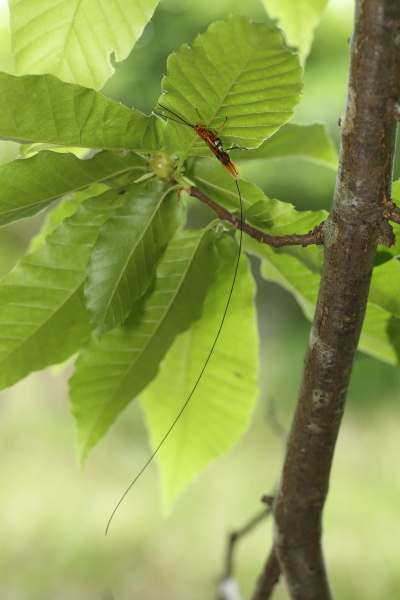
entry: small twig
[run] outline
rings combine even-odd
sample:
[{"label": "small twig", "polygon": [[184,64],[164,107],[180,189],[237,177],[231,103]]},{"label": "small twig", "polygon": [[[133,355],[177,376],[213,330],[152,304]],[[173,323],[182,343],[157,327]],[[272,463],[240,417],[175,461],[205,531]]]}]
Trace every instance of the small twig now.
[{"label": "small twig", "polygon": [[226,558],[226,562],[225,573],[223,579],[227,578],[232,577],[233,571],[233,561],[235,548],[237,541],[249,533],[261,522],[269,515],[271,511],[269,507],[267,509],[263,509],[263,511],[254,517],[242,528],[231,533],[229,537]]},{"label": "small twig", "polygon": [[275,495],[267,494],[266,494],[262,496],[261,501],[272,509],[273,503],[275,499]]},{"label": "small twig", "polygon": [[382,244],[388,247],[394,246],[395,242],[395,235],[392,227],[389,221],[391,221],[400,224],[400,208],[391,200],[389,200],[385,197],[382,207],[381,217],[378,220],[377,227],[378,225],[379,236],[378,243]]},{"label": "small twig", "polygon": [[280,568],[274,548],[272,548],[263,571],[257,582],[256,588],[252,597],[252,600],[267,600],[270,598],[275,586],[278,582],[281,574]]},{"label": "small twig", "polygon": [[219,582],[218,596],[218,600],[240,600],[240,593],[238,585],[233,573],[234,554],[237,541],[249,533],[271,513],[271,509],[269,505],[268,507],[254,517],[242,528],[233,532],[229,535],[225,563],[225,571]]},{"label": "small twig", "polygon": [[390,220],[398,224],[400,224],[400,209],[398,208],[391,214],[390,219]]},{"label": "small twig", "polygon": [[384,219],[378,221],[378,228],[379,234],[378,243],[384,245],[389,248],[395,245],[395,236],[392,227],[388,221]]},{"label": "small twig", "polygon": [[384,209],[383,214],[384,218],[385,218],[393,222],[400,224],[400,208],[396,206],[393,202],[389,202],[389,207]]},{"label": "small twig", "polygon": [[311,245],[320,245],[324,243],[323,222],[316,226],[313,230],[306,234],[292,234],[277,236],[271,236],[243,222],[237,217],[220,205],[204,194],[197,187],[191,186],[186,190],[189,195],[198,199],[212,208],[221,220],[225,220],[233,224],[236,229],[241,230],[249,235],[253,238],[261,242],[276,248],[287,246],[300,245],[304,247]]}]

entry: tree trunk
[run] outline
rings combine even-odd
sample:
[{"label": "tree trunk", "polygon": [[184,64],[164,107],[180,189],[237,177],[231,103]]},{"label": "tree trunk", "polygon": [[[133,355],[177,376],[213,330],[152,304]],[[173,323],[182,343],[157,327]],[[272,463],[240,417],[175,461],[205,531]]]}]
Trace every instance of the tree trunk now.
[{"label": "tree trunk", "polygon": [[[400,54],[400,0],[357,0],[354,31],[351,41],[351,61],[346,110],[341,123],[342,139],[338,174],[331,213],[324,227],[325,247],[321,286],[307,351],[297,406],[290,433],[280,484],[274,504],[274,550],[291,598],[295,600],[331,600],[332,595],[324,563],[321,541],[322,511],[328,490],[330,470],[336,441],[344,409],[350,377],[365,313],[378,239],[391,243],[391,229],[384,217],[385,211],[390,205],[392,173],[398,110]],[[270,596],[253,596],[259,600]]]}]

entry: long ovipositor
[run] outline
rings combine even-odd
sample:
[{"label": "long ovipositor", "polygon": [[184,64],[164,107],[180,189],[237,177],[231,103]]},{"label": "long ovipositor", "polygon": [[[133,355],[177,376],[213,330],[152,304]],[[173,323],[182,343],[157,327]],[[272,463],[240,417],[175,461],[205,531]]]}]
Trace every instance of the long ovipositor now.
[{"label": "long ovipositor", "polygon": [[[172,423],[150,457],[135,477],[118,502],[113,511],[107,524],[105,533],[107,534],[110,524],[118,508],[130,490],[156,456],[183,413],[197,388],[201,380],[215,348],[225,321],[232,295],[238,271],[241,253],[243,232],[240,227],[240,232],[238,254],[234,270],[232,282],[225,307],[218,330],[203,366],[186,400]],[[220,162],[225,167],[235,180],[239,198],[240,214],[240,222],[243,222],[243,212],[242,199],[237,178],[241,175],[236,165],[231,160],[228,153],[223,149],[222,142],[213,132],[200,122],[201,118],[199,113],[199,123],[193,125],[180,118],[176,113],[159,104],[162,109],[169,112],[178,119],[167,116],[165,117],[179,123],[191,127],[207,145],[212,151]],[[227,118],[224,122],[216,131],[225,125]]]}]

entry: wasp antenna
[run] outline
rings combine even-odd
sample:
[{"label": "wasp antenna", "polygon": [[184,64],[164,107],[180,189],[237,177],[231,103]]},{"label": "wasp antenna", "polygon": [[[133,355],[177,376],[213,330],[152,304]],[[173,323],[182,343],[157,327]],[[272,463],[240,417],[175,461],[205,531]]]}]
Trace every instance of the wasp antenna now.
[{"label": "wasp antenna", "polygon": [[[219,327],[205,362],[189,395],[172,423],[150,457],[128,487],[116,505],[110,517],[106,527],[105,534],[107,535],[111,522],[118,508],[128,493],[155,457],[174,428],[195,392],[201,380],[213,353],[223,327],[231,300],[237,277],[242,250],[243,230],[243,204],[242,197],[237,177],[239,177],[240,173],[236,166],[231,162],[229,157],[224,150],[222,154],[213,150],[217,157],[223,165],[230,173],[234,177],[239,199],[240,219],[240,230],[238,252],[231,285],[224,311]],[[180,118],[176,113],[159,104],[161,108]],[[175,121],[194,128],[194,126],[184,121]],[[171,117],[166,117],[174,121]]]},{"label": "wasp antenna", "polygon": [[199,119],[199,123],[203,122],[202,121],[202,118],[199,110],[197,108],[195,109],[196,111]]},{"label": "wasp antenna", "polygon": [[217,131],[221,129],[226,125],[228,118],[226,115],[224,121],[220,126],[213,130],[216,131]]},{"label": "wasp antenna", "polygon": [[105,535],[107,535],[111,522],[120,505],[133,486],[137,481],[153,460],[174,428],[182,414],[186,408],[197,388],[210,360],[218,340],[224,324],[231,300],[237,276],[242,249],[242,244],[243,232],[242,228],[243,218],[243,206],[241,193],[237,179],[235,179],[236,186],[238,191],[240,207],[240,231],[238,253],[231,285],[224,311],[218,330],[205,362],[189,395],[174,420],[153,452],[147,461],[135,477],[118,502],[113,511],[106,526]]},{"label": "wasp antenna", "polygon": [[183,124],[192,128],[195,126],[191,124],[182,118],[182,117],[166,107],[159,103],[158,104],[163,110],[168,112],[175,116],[178,120],[172,118],[167,115],[162,115],[160,116],[164,116],[169,119],[178,123]]}]

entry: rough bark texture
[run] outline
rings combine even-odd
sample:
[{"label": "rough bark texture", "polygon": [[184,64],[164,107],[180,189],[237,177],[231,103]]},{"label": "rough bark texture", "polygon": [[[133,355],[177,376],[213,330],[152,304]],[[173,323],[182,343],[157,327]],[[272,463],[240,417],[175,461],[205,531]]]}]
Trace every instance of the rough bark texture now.
[{"label": "rough bark texture", "polygon": [[390,238],[389,226],[382,216],[390,204],[392,172],[396,129],[396,104],[399,100],[400,36],[400,0],[357,0],[356,5],[355,27],[351,42],[351,61],[346,110],[342,123],[342,139],[339,169],[332,210],[324,227],[325,255],[320,292],[306,356],[299,398],[291,430],[280,484],[273,509],[275,522],[274,549],[291,598],[295,600],[331,600],[332,594],[325,569],[321,545],[321,516],[328,489],[331,464],[344,408],[350,376],[364,318],[378,237],[382,232]]}]

